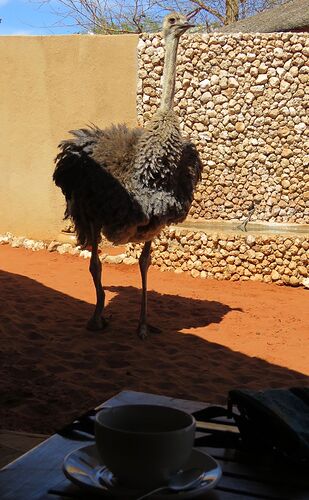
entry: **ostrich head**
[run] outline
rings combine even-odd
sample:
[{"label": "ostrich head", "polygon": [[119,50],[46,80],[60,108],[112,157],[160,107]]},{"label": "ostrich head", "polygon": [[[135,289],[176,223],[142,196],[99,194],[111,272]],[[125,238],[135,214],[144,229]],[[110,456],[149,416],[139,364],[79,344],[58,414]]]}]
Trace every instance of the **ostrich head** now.
[{"label": "ostrich head", "polygon": [[188,20],[187,20],[186,16],[176,12],[172,12],[165,17],[163,23],[163,35],[166,41],[170,38],[178,38],[190,28],[195,26],[193,24],[189,24]]}]

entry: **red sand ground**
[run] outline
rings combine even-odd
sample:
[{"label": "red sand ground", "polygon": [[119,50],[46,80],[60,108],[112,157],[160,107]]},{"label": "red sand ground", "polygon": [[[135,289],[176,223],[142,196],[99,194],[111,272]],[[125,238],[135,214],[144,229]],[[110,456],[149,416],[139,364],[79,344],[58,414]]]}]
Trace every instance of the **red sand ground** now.
[{"label": "red sand ground", "polygon": [[85,324],[93,309],[94,290],[88,268],[89,260],[44,251],[36,252],[0,246],[1,331],[1,381],[0,394],[2,427],[9,429],[43,432],[51,432],[68,422],[73,418],[123,389],[139,390],[213,402],[224,402],[229,389],[237,387],[260,388],[309,384],[308,350],[309,326],[308,300],[309,291],[261,283],[203,280],[149,269],[149,300],[150,322],[163,330],[161,334],[152,336],[146,341],[139,340],[135,334],[140,302],[140,280],[138,266],[115,265],[103,265],[103,278],[107,292],[106,315],[111,315],[110,325],[105,331],[93,333],[86,330]]}]

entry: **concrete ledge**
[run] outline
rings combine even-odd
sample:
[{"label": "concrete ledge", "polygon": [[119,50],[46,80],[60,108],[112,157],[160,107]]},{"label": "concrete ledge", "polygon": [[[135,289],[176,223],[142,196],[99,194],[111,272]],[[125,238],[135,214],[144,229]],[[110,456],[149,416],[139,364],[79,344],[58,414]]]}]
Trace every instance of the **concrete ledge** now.
[{"label": "concrete ledge", "polygon": [[218,221],[218,220],[206,220],[187,219],[186,221],[176,226],[170,226],[174,228],[181,228],[189,229],[193,231],[203,231],[209,233],[230,233],[237,234],[256,233],[260,235],[265,234],[267,235],[272,234],[290,234],[309,235],[309,224],[287,223],[277,223],[261,221],[248,222],[246,226],[246,230],[241,230],[240,227],[244,222],[244,220]]}]

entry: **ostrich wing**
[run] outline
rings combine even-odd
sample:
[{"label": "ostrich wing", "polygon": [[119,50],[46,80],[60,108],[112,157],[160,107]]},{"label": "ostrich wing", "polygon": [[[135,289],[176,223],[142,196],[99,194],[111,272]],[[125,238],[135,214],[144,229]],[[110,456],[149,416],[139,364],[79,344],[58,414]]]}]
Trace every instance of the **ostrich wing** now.
[{"label": "ostrich wing", "polygon": [[57,186],[61,187],[67,201],[66,216],[70,216],[74,221],[79,243],[87,246],[91,241],[91,225],[101,229],[107,238],[116,243],[129,241],[137,225],[147,224],[148,220],[136,199],[132,195],[129,188],[132,165],[132,158],[135,153],[135,146],[142,132],[141,128],[130,130],[124,125],[119,125],[103,130],[94,127],[72,131],[73,138],[62,142],[60,146],[60,152],[56,159],[56,166],[53,178]]},{"label": "ostrich wing", "polygon": [[102,166],[116,179],[128,189],[130,189],[130,183],[134,167],[134,160],[139,139],[145,130],[141,128],[128,129],[126,125],[122,124],[122,125],[113,126],[107,129],[99,131],[99,136],[94,146],[92,156],[97,163]]},{"label": "ostrich wing", "polygon": [[177,202],[175,206],[176,210],[174,214],[172,209],[167,224],[173,223],[182,222],[186,217],[190,209],[193,199],[196,186],[199,181],[200,181],[202,172],[202,163],[198,152],[194,144],[188,141],[184,141],[181,157],[173,180],[174,182],[174,195]]},{"label": "ostrich wing", "polygon": [[189,209],[192,202],[196,185],[201,179],[203,166],[198,152],[195,145],[188,141],[184,141],[183,148],[177,172],[177,195],[184,204],[188,204],[187,211]]},{"label": "ostrich wing", "polygon": [[[105,129],[100,129],[96,126],[92,126],[86,129],[82,129],[70,131],[74,138],[62,141],[59,146],[61,151],[56,158],[56,167],[53,179],[57,185],[62,188],[62,184],[66,177],[62,167],[60,169],[60,163],[66,158],[75,163],[79,160],[92,158],[99,166],[105,170],[127,188],[132,174],[132,166],[136,150],[137,143],[144,130],[140,128],[129,129],[124,123],[120,125],[114,125]],[[70,166],[68,162],[66,165],[70,171]]]}]

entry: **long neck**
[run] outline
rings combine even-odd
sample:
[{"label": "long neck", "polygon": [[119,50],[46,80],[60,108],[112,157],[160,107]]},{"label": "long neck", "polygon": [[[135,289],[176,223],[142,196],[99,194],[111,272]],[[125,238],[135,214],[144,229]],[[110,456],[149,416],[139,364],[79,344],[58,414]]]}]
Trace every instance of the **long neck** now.
[{"label": "long neck", "polygon": [[173,103],[175,90],[176,68],[176,61],[179,38],[173,37],[166,40],[165,58],[164,62],[163,77],[162,95],[161,99],[160,110],[166,112],[173,108]]}]

